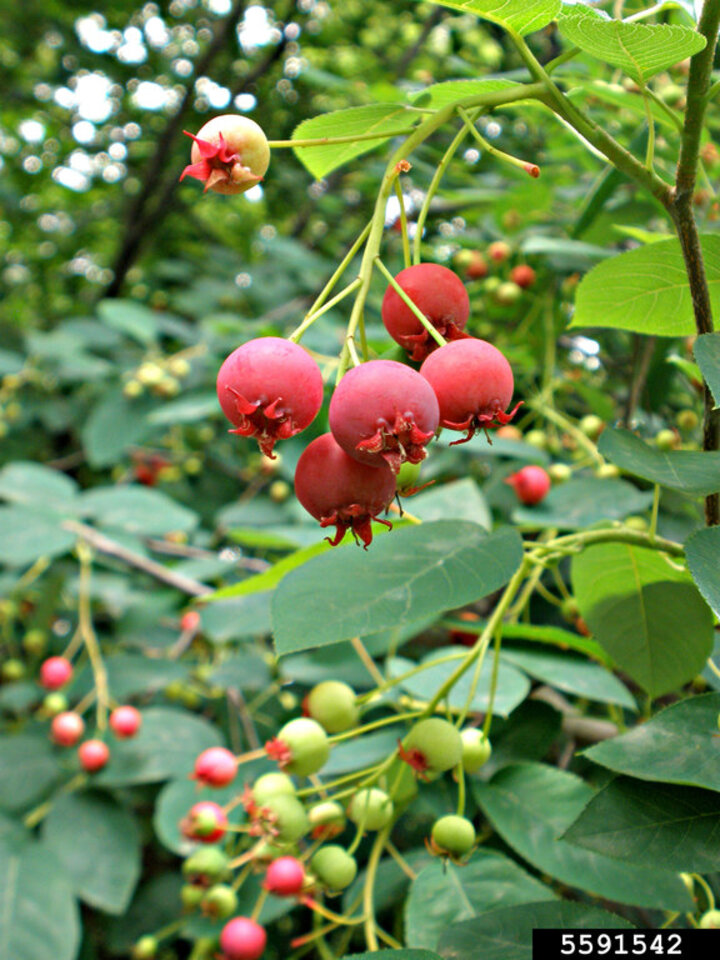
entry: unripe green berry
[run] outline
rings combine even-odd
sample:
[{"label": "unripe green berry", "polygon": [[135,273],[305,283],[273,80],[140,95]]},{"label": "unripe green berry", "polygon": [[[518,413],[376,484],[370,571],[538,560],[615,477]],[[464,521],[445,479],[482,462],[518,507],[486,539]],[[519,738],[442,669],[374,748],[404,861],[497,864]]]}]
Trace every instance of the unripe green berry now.
[{"label": "unripe green berry", "polygon": [[418,773],[431,775],[441,773],[458,765],[462,758],[462,742],[460,734],[456,727],[448,721],[437,717],[433,717],[421,720],[413,726],[404,739],[402,756]]},{"label": "unripe green berry", "polygon": [[46,695],[43,700],[43,711],[49,716],[53,717],[68,710],[69,703],[67,698],[64,694],[57,692],[53,692]]},{"label": "unripe green berry", "polygon": [[465,773],[474,774],[489,760],[492,750],[490,742],[479,729],[469,728],[461,731],[462,749],[462,762]]},{"label": "unripe green berry", "polygon": [[126,398],[133,399],[138,397],[145,391],[142,383],[135,379],[129,379],[123,387],[123,393]]},{"label": "unripe green berry", "polygon": [[327,838],[338,835],[344,830],[346,823],[345,811],[339,804],[333,801],[323,801],[316,804],[309,809],[308,814],[313,838]]},{"label": "unripe green berry", "polygon": [[357,874],[357,864],[355,860],[343,847],[336,845],[328,845],[320,848],[311,859],[310,866],[312,871],[323,886],[335,892],[346,888],[352,883]]},{"label": "unripe green berry", "polygon": [[590,414],[583,417],[580,421],[579,426],[581,431],[588,437],[593,440],[597,439],[606,424],[600,417],[593,414]]},{"label": "unripe green berry", "polygon": [[228,856],[218,847],[208,846],[194,852],[183,862],[182,869],[183,875],[194,883],[200,882],[204,887],[224,877],[227,871],[229,862]]},{"label": "unripe green berry", "polygon": [[394,812],[393,802],[385,791],[375,787],[360,789],[350,801],[347,810],[347,817],[357,826],[362,825],[364,830],[373,831],[378,831],[391,822]]},{"label": "unripe green berry", "polygon": [[676,419],[676,423],[679,429],[685,432],[693,431],[699,424],[699,419],[694,410],[686,409],[678,412]]},{"label": "unripe green berry", "polygon": [[553,463],[548,468],[548,473],[553,483],[563,483],[569,480],[572,475],[572,469],[568,464],[562,463]]},{"label": "unripe green berry", "polygon": [[143,936],[137,941],[132,949],[132,955],[133,960],[152,960],[156,957],[159,945],[157,939],[152,936]]},{"label": "unripe green berry", "polygon": [[626,526],[633,530],[644,532],[649,529],[649,523],[643,516],[630,516],[625,518],[624,522]]},{"label": "unripe green berry", "polygon": [[313,688],[310,692],[307,699],[307,710],[311,717],[319,723],[328,733],[339,733],[353,728],[357,725],[359,717],[355,691],[346,683],[338,681],[324,681]]},{"label": "unripe green berry", "polygon": [[599,465],[595,472],[597,477],[607,479],[612,478],[616,478],[620,476],[620,470],[615,464],[607,463]]},{"label": "unripe green berry", "polygon": [[472,823],[464,817],[453,815],[449,815],[439,819],[434,825],[432,831],[432,839],[433,845],[439,852],[444,853],[452,857],[461,857],[470,852],[475,844],[476,840],[475,830]]},{"label": "unripe green berry", "polygon": [[675,449],[678,445],[679,439],[676,434],[672,429],[663,429],[658,432],[655,437],[655,444],[660,450],[667,451]]},{"label": "unripe green berry", "polygon": [[400,495],[404,495],[409,491],[418,486],[421,464],[419,463],[412,463],[405,461],[401,466],[396,478],[397,490]]},{"label": "unripe green berry", "polygon": [[12,658],[5,661],[0,669],[0,675],[5,682],[15,682],[24,678],[26,674],[26,669],[24,663],[18,659]]},{"label": "unripe green berry", "polygon": [[27,631],[22,641],[23,648],[25,652],[32,656],[40,656],[45,652],[47,645],[47,635],[43,630],[37,629],[32,629]]},{"label": "unripe green berry", "polygon": [[296,797],[282,794],[278,794],[269,798],[262,804],[261,813],[262,818],[268,821],[274,842],[280,844],[287,844],[295,842],[308,833],[310,826],[306,810],[303,805]]},{"label": "unripe green berry", "polygon": [[498,304],[505,306],[511,306],[518,302],[521,297],[523,292],[521,287],[516,283],[512,281],[507,281],[501,283],[494,292],[494,298]]},{"label": "unripe green berry", "polygon": [[238,906],[238,897],[236,892],[231,886],[224,884],[216,884],[208,890],[203,897],[201,903],[202,912],[214,919],[225,919],[232,915],[236,910]]},{"label": "unripe green berry", "polygon": [[484,288],[488,295],[492,295],[496,292],[502,282],[498,276],[492,276],[487,278],[484,282]]},{"label": "unripe green berry", "polygon": [[268,773],[258,778],[252,786],[252,790],[253,798],[256,804],[261,805],[269,798],[281,794],[294,797],[296,794],[296,789],[290,777],[283,773]]},{"label": "unripe green berry", "polygon": [[180,889],[180,898],[184,910],[188,911],[196,909],[199,906],[205,895],[205,891],[203,887],[187,884]]},{"label": "unripe green berry", "polygon": [[529,431],[523,436],[526,443],[539,449],[547,449],[548,439],[546,432],[544,430],[534,429]]},{"label": "unripe green berry", "polygon": [[253,848],[254,860],[260,863],[269,863],[281,857],[299,855],[299,849],[296,844],[283,845],[279,845],[266,841],[262,841]]},{"label": "unripe green berry", "polygon": [[701,929],[720,929],[720,910],[715,909],[705,912],[700,918],[698,924]]},{"label": "unripe green berry", "polygon": [[292,774],[307,776],[320,770],[329,757],[330,747],[326,732],[318,722],[310,718],[296,718],[283,726],[275,739],[268,742],[266,748],[268,755],[278,760],[283,769]]},{"label": "unripe green berry", "polygon": [[560,610],[564,620],[569,623],[574,624],[580,614],[580,609],[576,599],[573,597],[568,597],[563,600]]}]

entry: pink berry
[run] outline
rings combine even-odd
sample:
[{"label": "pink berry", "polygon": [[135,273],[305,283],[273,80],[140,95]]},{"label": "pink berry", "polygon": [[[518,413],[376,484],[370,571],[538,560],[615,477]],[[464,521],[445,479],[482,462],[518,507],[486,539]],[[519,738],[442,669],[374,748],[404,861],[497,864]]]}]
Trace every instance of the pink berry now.
[{"label": "pink berry", "polygon": [[301,892],[304,883],[305,873],[302,863],[293,856],[283,856],[271,863],[267,870],[264,885],[268,891],[278,896],[296,896]]},{"label": "pink berry", "polygon": [[112,711],[109,718],[109,725],[118,738],[130,738],[135,736],[141,727],[142,721],[142,717],[139,711],[135,707],[128,705],[124,705],[119,707]]},{"label": "pink berry", "polygon": [[484,340],[469,338],[449,343],[433,353],[424,362],[420,371],[434,389],[440,407],[440,425],[452,430],[466,431],[466,438],[454,442],[461,443],[470,439],[476,430],[510,422],[519,404],[509,413],[504,412],[512,399],[514,384],[513,374],[508,362],[501,352]]},{"label": "pink berry", "polygon": [[513,487],[519,500],[526,505],[535,505],[544,499],[551,487],[551,480],[548,474],[542,467],[534,465],[528,465],[515,473],[505,478],[505,482]]},{"label": "pink berry", "polygon": [[103,741],[96,739],[90,739],[81,744],[77,751],[80,764],[85,771],[90,773],[99,771],[106,765],[110,757],[110,751],[107,745]]},{"label": "pink berry", "polygon": [[220,946],[225,960],[259,960],[265,949],[267,938],[264,928],[250,918],[244,917],[235,917],[226,924],[220,935]]},{"label": "pink berry", "polygon": [[220,747],[214,747],[205,750],[196,758],[193,776],[201,784],[213,787],[223,787],[231,783],[237,774],[237,762],[235,756],[227,749]]},{"label": "pink berry", "polygon": [[52,721],[51,726],[51,738],[55,744],[66,747],[71,747],[75,745],[81,737],[85,728],[85,723],[80,715],[71,711],[65,711],[55,716]]},{"label": "pink berry", "polygon": [[214,118],[203,125],[196,136],[184,131],[193,141],[191,152],[191,165],[186,166],[180,178],[191,176],[205,183],[205,192],[209,189],[222,194],[235,194],[243,192],[262,180],[269,165],[270,151],[266,137],[261,127],[251,119],[240,115],[223,115]]},{"label": "pink berry", "polygon": [[435,434],[439,420],[439,408],[433,389],[419,373],[404,364],[388,360],[375,360],[363,364],[347,372],[335,390],[329,408],[329,424],[334,438],[346,453],[362,463],[377,467],[384,462],[397,474],[403,462],[420,463],[426,456],[425,446]]},{"label": "pink berry", "polygon": [[224,810],[216,803],[209,801],[202,801],[193,805],[187,815],[181,822],[180,826],[182,832],[185,837],[205,843],[213,843],[222,838],[226,831],[228,823]]},{"label": "pink berry", "polygon": [[387,508],[395,495],[396,483],[392,470],[386,465],[371,467],[348,456],[337,443],[330,432],[315,439],[305,450],[299,459],[295,473],[295,493],[301,505],[320,522],[321,527],[336,526],[336,535],[328,539],[331,545],[338,545],[348,528],[367,547],[372,540],[371,520],[376,519],[390,527],[390,522],[379,519],[378,514]]},{"label": "pink berry", "polygon": [[196,611],[191,610],[185,612],[180,619],[180,627],[183,632],[195,632],[199,629],[201,622],[200,614]]},{"label": "pink berry", "polygon": [[64,657],[55,656],[47,659],[43,662],[40,668],[40,682],[43,687],[50,690],[55,690],[59,689],[68,683],[72,676],[73,672],[72,664]]},{"label": "pink berry", "polygon": [[528,265],[524,264],[520,264],[513,268],[510,273],[510,280],[522,288],[529,288],[534,284],[536,277],[534,269]]},{"label": "pink berry", "polygon": [[276,337],[263,337],[245,343],[228,356],[220,368],[217,379],[217,395],[224,414],[235,426],[230,432],[257,439],[262,453],[271,458],[275,442],[296,435],[311,423],[321,407],[323,396],[323,384],[320,369],[304,349],[292,342]]},{"label": "pink berry", "polygon": [[[458,276],[448,268],[440,265],[425,263],[405,268],[395,278],[397,283],[441,335],[450,341],[466,336],[463,331],[469,315],[469,298],[466,288]],[[412,360],[422,361],[437,345],[422,323],[390,284],[386,290],[382,304],[382,319],[387,330],[394,340],[407,350]]]}]

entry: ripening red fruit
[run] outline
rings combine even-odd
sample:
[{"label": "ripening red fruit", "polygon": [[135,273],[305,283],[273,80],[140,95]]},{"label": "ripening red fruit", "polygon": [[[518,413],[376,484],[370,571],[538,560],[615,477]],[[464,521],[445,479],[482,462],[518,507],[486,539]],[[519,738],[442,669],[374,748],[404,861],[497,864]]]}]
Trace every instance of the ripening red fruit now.
[{"label": "ripening red fruit", "polygon": [[551,487],[551,480],[548,474],[542,467],[535,465],[528,465],[506,478],[504,482],[513,487],[519,500],[526,505],[535,505],[544,499]]},{"label": "ripening red fruit", "polygon": [[267,870],[264,885],[269,892],[279,896],[296,896],[301,892],[304,884],[305,874],[303,864],[293,856],[283,856],[271,863]]},{"label": "ripening red fruit", "polygon": [[226,924],[220,935],[220,947],[225,960],[259,960],[265,949],[267,938],[264,928],[250,918],[242,917],[235,917]]},{"label": "ripening red fruit", "polygon": [[237,761],[234,755],[227,749],[220,747],[214,747],[205,750],[197,757],[192,777],[198,780],[198,783],[213,787],[222,787],[231,783],[235,778],[237,771]]},{"label": "ripening red fruit", "polygon": [[75,745],[81,737],[85,728],[85,723],[80,715],[71,711],[65,711],[55,716],[52,721],[51,726],[51,738],[55,744],[66,747],[71,747]]},{"label": "ripening red fruit", "polygon": [[440,424],[448,429],[468,432],[463,440],[454,441],[453,445],[470,440],[476,430],[507,423],[511,420],[520,404],[509,413],[504,412],[512,399],[514,381],[510,364],[500,351],[484,340],[469,338],[447,344],[430,355],[424,362],[420,371],[434,389],[440,407]]},{"label": "ripening red fruit", "polygon": [[508,259],[512,251],[512,249],[508,243],[504,241],[495,241],[488,246],[487,252],[489,257],[496,263],[501,263]]},{"label": "ripening red fruit", "polygon": [[228,356],[220,368],[217,379],[217,392],[219,401],[225,415],[236,427],[229,432],[257,439],[262,453],[271,458],[274,445],[278,440],[292,437],[308,426],[316,416],[322,404],[323,388],[322,376],[317,365],[303,348],[292,342],[276,337],[263,337],[245,343]]},{"label": "ripening red fruit", "polygon": [[524,289],[531,287],[535,283],[536,275],[534,269],[528,265],[521,264],[514,267],[510,272],[510,280],[520,287]]},{"label": "ripening red fruit", "polygon": [[139,711],[135,707],[128,705],[122,705],[111,712],[109,719],[109,725],[117,737],[123,739],[134,737],[140,729],[142,722],[142,717]]},{"label": "ripening red fruit", "polygon": [[396,475],[403,462],[420,463],[426,456],[425,446],[434,435],[439,421],[439,408],[433,389],[419,373],[404,364],[388,360],[374,360],[349,370],[336,388],[329,407],[329,424],[334,438],[346,453],[362,463],[377,467],[385,462]]},{"label": "ripening red fruit", "polygon": [[203,125],[196,136],[184,130],[193,141],[191,152],[191,164],[185,167],[180,177],[190,176],[205,182],[205,192],[209,189],[222,194],[235,194],[243,192],[262,180],[269,165],[270,151],[267,140],[261,127],[251,119],[238,115],[223,115],[214,118]]},{"label": "ripening red fruit", "polygon": [[180,627],[183,632],[195,632],[200,628],[201,620],[199,612],[190,609],[183,614],[180,620]]},{"label": "ripening red fruit", "polygon": [[[447,267],[427,263],[404,268],[394,279],[441,335],[450,341],[467,336],[463,331],[469,315],[469,297],[465,286],[457,275]],[[387,330],[393,339],[408,351],[412,360],[421,361],[438,346],[424,326],[391,285],[386,290],[382,304],[382,319]]]},{"label": "ripening red fruit", "polygon": [[213,843],[222,838],[226,831],[228,823],[224,810],[217,804],[211,801],[202,801],[193,805],[185,818],[181,821],[180,826],[182,832],[185,837],[205,843]]},{"label": "ripening red fruit", "polygon": [[336,535],[328,539],[332,546],[340,543],[347,529],[351,529],[356,540],[360,537],[366,549],[372,540],[371,520],[375,519],[390,527],[390,522],[378,518],[378,514],[387,508],[395,495],[396,485],[394,472],[385,464],[373,468],[348,456],[337,443],[332,434],[328,433],[315,439],[305,450],[299,459],[295,473],[295,493],[301,505],[320,522],[321,527],[336,526]]},{"label": "ripening red fruit", "polygon": [[102,769],[107,763],[110,757],[110,751],[107,745],[103,741],[96,739],[90,739],[81,744],[77,751],[80,764],[86,772],[96,772]]},{"label": "ripening red fruit", "polygon": [[55,656],[47,659],[43,662],[40,668],[40,682],[43,687],[49,690],[55,690],[59,689],[68,683],[72,676],[73,672],[72,664],[65,657]]}]

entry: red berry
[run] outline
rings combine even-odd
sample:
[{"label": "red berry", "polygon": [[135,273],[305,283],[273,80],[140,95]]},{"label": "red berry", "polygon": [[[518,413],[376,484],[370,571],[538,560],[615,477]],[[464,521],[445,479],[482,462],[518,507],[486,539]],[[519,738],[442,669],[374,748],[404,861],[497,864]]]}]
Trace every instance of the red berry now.
[{"label": "red berry", "polygon": [[508,259],[512,251],[512,249],[508,243],[504,241],[495,241],[488,246],[487,252],[489,257],[496,263],[501,263]]},{"label": "red berry", "polygon": [[213,787],[223,787],[231,783],[237,774],[237,761],[234,755],[227,749],[220,747],[213,747],[205,750],[196,758],[193,777],[201,784]]},{"label": "red berry", "polygon": [[395,496],[396,484],[394,474],[387,465],[371,467],[348,456],[337,443],[330,432],[315,439],[305,450],[299,459],[295,473],[295,493],[302,506],[325,527],[336,526],[336,535],[327,538],[332,545],[337,545],[342,539],[347,529],[367,547],[372,540],[371,520],[374,519],[391,527],[389,522],[379,518],[378,514],[387,508]]},{"label": "red berry", "polygon": [[[404,269],[394,279],[418,308],[443,337],[452,341],[467,335],[463,333],[469,314],[469,297],[464,285],[458,276],[446,267],[434,264],[419,264]],[[393,339],[407,350],[412,360],[422,361],[437,345],[424,326],[390,284],[385,293],[382,304],[382,319],[387,330]]]},{"label": "red berry", "polygon": [[185,612],[180,619],[180,627],[183,632],[195,632],[199,629],[201,622],[200,614],[197,611],[191,610]]},{"label": "red berry", "polygon": [[347,454],[362,463],[378,467],[384,460],[396,474],[403,462],[420,463],[426,456],[425,446],[434,435],[439,419],[438,403],[433,391],[425,379],[408,366],[389,360],[375,360],[363,364],[347,372],[334,392],[329,409],[329,424],[334,438]]},{"label": "red berry", "polygon": [[521,264],[514,267],[510,272],[510,278],[512,282],[525,289],[530,287],[534,284],[536,277],[534,269],[528,265]]},{"label": "red berry", "polygon": [[110,757],[110,751],[107,745],[103,741],[96,739],[91,739],[82,743],[78,749],[78,758],[83,769],[87,772],[96,772],[102,769],[107,763]]},{"label": "red berry", "polygon": [[80,715],[71,711],[66,711],[55,716],[52,721],[51,726],[51,738],[55,744],[66,747],[71,747],[75,745],[81,737],[85,728],[85,723]]},{"label": "red berry", "polygon": [[481,279],[488,275],[488,265],[483,255],[478,250],[461,250],[453,257],[453,264],[463,271],[468,279]]},{"label": "red berry", "polygon": [[534,465],[528,465],[505,479],[505,482],[513,487],[519,500],[525,505],[535,505],[543,500],[551,487],[551,480],[548,474],[542,467]]},{"label": "red berry", "polygon": [[317,365],[303,348],[292,342],[276,337],[263,337],[245,343],[228,356],[220,368],[217,379],[217,392],[219,401],[225,415],[236,427],[229,432],[257,439],[262,453],[271,458],[276,441],[294,436],[310,424],[320,409],[323,397],[322,375]]},{"label": "red berry", "polygon": [[109,718],[109,725],[118,738],[130,738],[136,735],[140,728],[142,723],[142,717],[139,711],[135,707],[128,705],[124,705],[119,707],[112,711]]},{"label": "red berry", "polygon": [[194,804],[180,825],[182,833],[185,837],[205,843],[213,843],[222,838],[225,834],[228,822],[224,810],[216,803],[209,801],[202,801]]},{"label": "red berry", "polygon": [[301,892],[305,878],[305,872],[302,863],[292,856],[283,856],[271,863],[267,870],[264,885],[268,891],[278,896],[296,896]]},{"label": "red berry", "polygon": [[191,165],[186,166],[180,177],[190,176],[205,182],[205,192],[209,189],[222,194],[234,194],[243,192],[262,180],[269,164],[270,152],[265,134],[259,125],[247,117],[236,115],[222,115],[211,120],[203,125],[196,136],[186,131],[193,141],[191,152]]},{"label": "red berry", "polygon": [[55,656],[47,659],[43,662],[40,668],[40,682],[43,687],[50,690],[56,690],[68,683],[72,676],[73,672],[72,664],[64,657]]},{"label": "red berry", "polygon": [[504,412],[512,399],[514,380],[509,363],[500,351],[484,340],[469,338],[448,344],[429,356],[422,365],[420,372],[434,389],[439,403],[441,425],[451,430],[466,431],[466,437],[454,444],[468,441],[477,429],[486,429],[493,424],[505,424],[511,420],[520,403],[509,413]]},{"label": "red berry", "polygon": [[235,917],[226,924],[220,935],[220,947],[226,960],[259,960],[265,949],[267,938],[264,928],[250,918],[242,917]]}]

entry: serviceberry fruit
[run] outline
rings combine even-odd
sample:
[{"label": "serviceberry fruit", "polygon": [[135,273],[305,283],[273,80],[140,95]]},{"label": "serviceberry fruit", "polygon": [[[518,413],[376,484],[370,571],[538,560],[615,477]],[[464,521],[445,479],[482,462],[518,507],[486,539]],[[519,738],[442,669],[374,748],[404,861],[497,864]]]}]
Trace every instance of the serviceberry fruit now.
[{"label": "serviceberry fruit", "polygon": [[134,945],[131,952],[132,960],[152,960],[156,957],[159,946],[158,940],[152,936],[142,936]]},{"label": "serviceberry fruit", "polygon": [[282,768],[292,774],[307,776],[320,770],[329,757],[330,747],[326,732],[319,723],[311,718],[300,717],[290,721],[282,727],[275,738],[267,742],[265,746],[268,755],[277,761]]},{"label": "serviceberry fruit", "polygon": [[235,194],[243,192],[262,180],[270,162],[270,151],[266,137],[260,126],[249,118],[238,115],[223,115],[214,118],[203,125],[196,136],[184,130],[193,141],[191,152],[191,164],[185,167],[180,177],[190,176],[205,183],[205,192],[209,189],[222,194]]},{"label": "serviceberry fruit", "polygon": [[448,344],[431,354],[423,363],[420,372],[429,382],[438,398],[441,426],[466,433],[465,439],[454,441],[455,444],[469,441],[477,429],[486,429],[492,425],[503,425],[511,421],[520,403],[509,413],[504,412],[512,399],[514,380],[510,365],[501,352],[484,340],[469,338]]},{"label": "serviceberry fruit", "polygon": [[118,738],[125,739],[134,737],[138,732],[142,723],[142,717],[139,710],[132,706],[128,705],[123,705],[112,711],[109,718],[109,725]]},{"label": "serviceberry fruit", "polygon": [[348,684],[338,681],[324,681],[314,687],[307,696],[306,705],[309,716],[318,722],[330,734],[338,733],[351,729],[357,725],[359,714],[355,692]]},{"label": "serviceberry fruit", "polygon": [[288,856],[282,856],[269,865],[265,877],[264,886],[269,892],[279,896],[297,896],[302,891],[305,879],[305,871],[302,863],[294,857]]},{"label": "serviceberry fruit", "polygon": [[568,481],[572,475],[572,469],[568,464],[559,462],[551,464],[548,468],[548,475],[553,483],[563,483]]},{"label": "serviceberry fruit", "polygon": [[[454,340],[468,335],[464,333],[470,310],[468,293],[459,277],[452,271],[441,265],[426,263],[407,267],[396,275],[395,280],[420,311],[446,340]],[[421,322],[390,284],[386,289],[381,308],[383,322],[390,336],[406,350],[413,361],[421,361],[438,346]]]},{"label": "serviceberry fruit", "polygon": [[226,831],[228,823],[224,810],[217,804],[211,801],[202,801],[193,805],[186,816],[181,822],[180,826],[182,832],[185,837],[205,843],[213,843],[222,838]]},{"label": "serviceberry fruit", "polygon": [[272,458],[275,442],[297,435],[312,422],[320,409],[323,398],[323,382],[319,367],[303,348],[292,342],[276,337],[262,337],[243,344],[230,354],[223,363],[217,376],[217,395],[223,411],[235,428],[229,432],[243,436],[256,438],[263,454]]},{"label": "serviceberry fruit", "polygon": [[182,614],[180,621],[180,627],[183,632],[195,632],[200,628],[201,622],[200,614],[196,611],[190,610]]},{"label": "serviceberry fruit", "polygon": [[488,271],[488,264],[484,257],[479,251],[473,250],[460,250],[453,258],[453,265],[462,270],[467,278],[472,280],[486,278]]},{"label": "serviceberry fruit", "polygon": [[208,889],[201,899],[200,904],[203,913],[213,919],[226,919],[234,913],[238,905],[238,895],[231,886],[224,884],[216,884]]},{"label": "serviceberry fruit", "polygon": [[452,858],[460,858],[471,851],[476,841],[476,834],[472,823],[466,818],[455,815],[449,815],[441,818],[433,825],[431,836],[431,846],[434,851]]},{"label": "serviceberry fruit", "polygon": [[220,848],[211,846],[194,851],[183,863],[182,872],[190,883],[196,886],[207,887],[223,878],[227,872],[229,860],[225,853]]},{"label": "serviceberry fruit", "polygon": [[73,671],[72,664],[65,657],[55,656],[47,659],[43,662],[40,668],[40,682],[43,687],[49,690],[55,690],[59,689],[68,683],[72,677]]},{"label": "serviceberry fruit", "polygon": [[253,800],[257,805],[261,805],[270,797],[282,794],[292,796],[296,796],[296,789],[291,779],[287,774],[281,773],[269,773],[263,775],[256,780],[252,787],[251,792]]},{"label": "serviceberry fruit", "polygon": [[371,787],[358,790],[349,803],[347,809],[347,817],[357,826],[362,824],[363,830],[377,831],[386,826],[392,819],[394,812],[394,804],[386,792],[378,788]]},{"label": "serviceberry fruit", "polygon": [[254,808],[250,813],[252,823],[250,831],[251,835],[263,837],[278,845],[285,845],[294,843],[309,832],[310,826],[306,810],[301,802],[296,797],[282,794],[278,794],[267,799],[262,806]]},{"label": "serviceberry fruit", "polygon": [[540,503],[545,497],[551,488],[551,480],[549,475],[542,467],[535,465],[527,465],[515,473],[505,478],[504,482],[512,486],[519,500],[526,505],[534,505]]},{"label": "serviceberry fruit", "polygon": [[495,241],[488,246],[487,253],[491,260],[497,263],[502,263],[508,259],[512,252],[511,245],[504,241]]},{"label": "serviceberry fruit", "polygon": [[585,435],[594,440],[598,438],[605,426],[605,422],[598,416],[593,414],[589,414],[581,418],[579,424],[579,428]]},{"label": "serviceberry fruit", "polygon": [[0,675],[5,683],[16,682],[24,678],[26,674],[26,667],[22,660],[15,658],[10,658],[3,663],[0,669]]},{"label": "serviceberry fruit", "polygon": [[385,461],[396,475],[403,462],[420,463],[426,456],[426,445],[433,437],[439,422],[438,402],[429,383],[412,368],[392,360],[372,360],[348,371],[334,391],[329,408],[329,425],[334,438],[346,453],[362,463],[377,467]]},{"label": "serviceberry fruit", "polygon": [[352,458],[339,446],[330,432],[313,440],[300,457],[295,472],[295,493],[302,506],[320,522],[321,527],[336,526],[335,536],[326,538],[333,545],[339,544],[348,529],[367,547],[372,541],[372,519],[391,527],[390,522],[382,519],[377,515],[387,508],[395,496],[396,488],[395,475],[383,461],[380,466],[373,467]]},{"label": "serviceberry fruit", "polygon": [[699,919],[698,924],[700,929],[720,929],[720,910],[715,909],[705,912]]},{"label": "serviceberry fruit", "polygon": [[311,835],[313,839],[330,839],[342,833],[346,824],[345,810],[337,803],[333,801],[322,801],[312,806],[308,811],[308,817],[311,827]]},{"label": "serviceberry fruit", "polygon": [[110,751],[107,745],[103,741],[96,739],[90,739],[81,744],[77,751],[80,764],[85,771],[90,773],[98,771],[105,767],[110,757]]},{"label": "serviceberry fruit", "polygon": [[188,884],[181,886],[180,894],[180,898],[183,908],[188,911],[194,910],[199,906],[205,895],[205,891],[204,887]]},{"label": "serviceberry fruit", "polygon": [[535,283],[536,277],[534,269],[528,265],[521,264],[514,267],[510,272],[510,280],[518,286],[524,289],[531,287]]},{"label": "serviceberry fruit", "polygon": [[400,745],[399,752],[401,759],[408,763],[420,777],[427,779],[457,766],[462,760],[462,740],[459,732],[453,724],[441,718],[434,717],[421,720],[413,726]]},{"label": "serviceberry fruit", "polygon": [[233,781],[237,772],[237,761],[234,755],[227,749],[220,747],[213,747],[205,750],[198,756],[195,762],[194,772],[191,776],[201,784],[212,787],[225,787]]},{"label": "serviceberry fruit", "polygon": [[48,694],[43,698],[42,705],[42,710],[48,716],[53,717],[68,710],[69,703],[67,698],[64,694],[57,692],[53,692]]},{"label": "serviceberry fruit", "polygon": [[61,746],[68,747],[72,747],[79,741],[83,734],[85,729],[85,724],[83,718],[77,713],[70,711],[66,711],[55,716],[52,721],[51,726],[51,737],[54,743]]},{"label": "serviceberry fruit", "polygon": [[267,938],[264,928],[252,919],[245,917],[235,917],[226,924],[221,933],[219,943],[225,960],[259,960],[265,949]]},{"label": "serviceberry fruit", "polygon": [[462,763],[464,771],[469,774],[475,773],[489,760],[492,750],[490,742],[479,729],[469,728],[461,731],[462,751]]},{"label": "serviceberry fruit", "polygon": [[339,891],[348,887],[354,880],[357,874],[357,862],[343,847],[336,845],[328,845],[320,848],[313,856],[310,862],[311,870],[323,886],[332,891]]},{"label": "serviceberry fruit", "polygon": [[494,301],[503,306],[512,306],[518,302],[522,295],[522,290],[519,285],[511,281],[504,281],[495,290],[493,294]]}]

